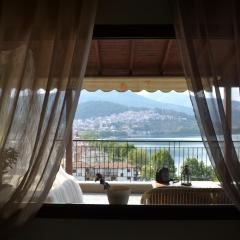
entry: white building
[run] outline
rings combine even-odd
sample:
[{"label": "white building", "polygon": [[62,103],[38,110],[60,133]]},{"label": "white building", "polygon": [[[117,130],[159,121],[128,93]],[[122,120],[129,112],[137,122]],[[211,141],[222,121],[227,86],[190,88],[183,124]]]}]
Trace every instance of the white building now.
[{"label": "white building", "polygon": [[138,173],[136,167],[126,162],[120,162],[114,161],[116,162],[97,163],[93,163],[91,164],[80,161],[73,163],[73,174],[77,179],[81,181],[90,180],[94,180],[97,173],[98,173],[102,174],[105,178],[106,180],[111,181],[133,181],[137,179]]}]

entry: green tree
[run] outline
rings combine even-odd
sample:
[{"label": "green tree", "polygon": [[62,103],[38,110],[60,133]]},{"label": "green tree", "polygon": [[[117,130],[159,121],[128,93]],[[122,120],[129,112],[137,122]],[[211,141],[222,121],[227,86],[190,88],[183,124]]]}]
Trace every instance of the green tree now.
[{"label": "green tree", "polygon": [[123,144],[119,144],[119,147],[120,157],[126,159],[129,155],[129,153],[134,151],[136,150],[136,146],[135,148],[134,144],[124,143]]},{"label": "green tree", "polygon": [[103,142],[105,141],[97,143],[96,147],[98,147],[103,151],[108,154],[108,156],[109,160],[116,161],[126,161],[129,153],[131,151],[136,148],[135,147],[134,144],[124,143],[121,144],[117,142],[113,142],[109,141],[110,142]]},{"label": "green tree", "polygon": [[175,167],[174,160],[171,155],[169,151],[165,149],[161,149],[152,155],[151,160],[145,165],[142,168],[141,174],[146,180],[155,179],[156,171],[158,168],[167,167],[169,168],[170,176],[170,177],[174,177],[175,175]]},{"label": "green tree", "polygon": [[91,131],[86,131],[86,132],[79,134],[78,132],[77,137],[80,138],[82,140],[96,140],[97,138],[97,134],[95,132]]},{"label": "green tree", "polygon": [[135,167],[136,171],[136,180],[143,179],[144,175],[145,175],[143,169],[142,169],[149,161],[149,157],[147,153],[144,149],[140,149],[134,148],[135,149],[131,149],[128,154],[128,159],[127,157],[129,164],[130,162],[132,166]]},{"label": "green tree", "polygon": [[212,166],[206,166],[203,161],[200,161],[196,158],[187,158],[184,163],[184,165],[188,165],[191,171],[191,176],[192,180],[213,180],[211,181],[217,180],[217,177],[214,170]]},{"label": "green tree", "polygon": [[156,169],[164,167],[168,167],[169,168],[169,172],[174,175],[175,173],[175,167],[174,160],[171,155],[169,151],[165,149],[161,149],[154,154],[153,155],[151,159],[152,163],[155,168]]},{"label": "green tree", "polygon": [[146,164],[141,167],[141,180],[150,180],[155,179],[155,174],[156,174],[154,169],[151,165],[150,163]]},{"label": "green tree", "polygon": [[128,160],[131,164],[140,166],[141,167],[143,165],[147,164],[149,162],[149,158],[148,155],[146,151],[142,149],[132,148],[129,152],[128,156]]}]

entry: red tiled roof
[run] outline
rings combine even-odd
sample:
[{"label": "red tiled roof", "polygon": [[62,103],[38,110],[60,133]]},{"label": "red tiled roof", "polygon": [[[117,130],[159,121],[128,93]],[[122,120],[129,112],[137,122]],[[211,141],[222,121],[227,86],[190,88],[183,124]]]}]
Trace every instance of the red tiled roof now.
[{"label": "red tiled roof", "polygon": [[131,163],[123,162],[116,162],[94,163],[89,164],[81,161],[77,161],[79,162],[73,162],[73,169],[80,168],[86,168],[103,169],[118,169],[135,168],[135,166],[130,164]]}]

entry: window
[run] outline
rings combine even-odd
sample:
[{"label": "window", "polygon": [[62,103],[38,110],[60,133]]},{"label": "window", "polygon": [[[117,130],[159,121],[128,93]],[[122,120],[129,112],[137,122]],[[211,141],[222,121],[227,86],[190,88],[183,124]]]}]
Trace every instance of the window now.
[{"label": "window", "polygon": [[[110,113],[111,108],[118,111],[119,103],[112,102],[108,106],[107,101],[114,99],[125,99],[125,97],[119,97],[118,93],[126,97],[128,104],[133,102],[128,98],[138,92],[137,85],[142,90],[147,76],[149,91],[154,91],[166,86],[164,79],[159,72],[159,60],[163,57],[165,50],[174,51],[174,62],[170,54],[165,57],[164,71],[171,75],[168,80],[175,74],[183,75],[180,56],[176,50],[177,46],[174,37],[171,33],[168,39],[113,39],[94,39],[87,69],[87,76],[81,94],[81,98],[87,95],[92,97],[92,103],[82,101],[82,110],[87,109],[89,115],[91,107],[96,113],[95,121],[92,116],[81,120],[80,108],[77,112],[79,118],[74,123],[74,131],[78,137],[74,141],[77,148],[73,150],[80,159],[85,159],[86,170],[96,173],[105,168],[105,181],[111,181],[109,185],[118,185],[117,181],[128,182],[132,186],[132,193],[141,192],[136,199],[139,203],[145,191],[156,187],[152,182],[155,178],[156,169],[160,166],[167,165],[170,171],[170,178],[179,179],[178,185],[181,185],[180,179],[183,166],[187,164],[194,168],[193,180],[215,180],[214,170],[212,169],[204,147],[198,139],[193,141],[167,140],[160,141],[156,140],[145,140],[123,141],[124,138],[140,136],[149,137],[166,136],[173,130],[183,133],[200,134],[192,112],[186,112],[176,115],[176,111],[181,109],[160,110],[156,112],[151,109],[146,111],[146,106],[135,116],[136,106],[132,107],[125,116],[136,122],[119,121],[124,116],[122,108],[119,113]],[[172,78],[178,82],[180,87],[174,90],[180,91],[186,90],[186,83],[184,77]],[[178,103],[183,103],[189,97],[185,94],[181,96],[170,92],[168,96],[178,96]],[[138,93],[137,98],[143,97],[152,101],[151,97],[147,91]],[[132,92],[121,93],[113,92],[103,92],[115,89],[119,91],[127,90],[127,86],[131,86]],[[96,99],[102,94],[106,96],[102,102],[96,103]],[[100,54],[107,54],[100,56],[100,65],[97,65],[96,56]],[[101,76],[98,76],[99,66],[103,67]],[[93,89],[95,80],[100,84]],[[105,91],[97,91],[94,97],[94,91],[99,88]],[[155,119],[150,124],[146,123],[150,119]],[[85,179],[94,181],[94,176]],[[160,126],[154,125],[160,122],[165,122]],[[105,111],[104,116],[96,114]],[[168,102],[163,102],[165,106],[170,106]],[[155,86],[156,82],[163,84]],[[170,88],[177,86],[169,84]],[[209,197],[213,193],[206,193]],[[122,55],[127,56],[123,60]],[[135,187],[133,181],[137,182]],[[138,75],[138,79],[133,77]],[[108,139],[103,141],[98,139]]]}]

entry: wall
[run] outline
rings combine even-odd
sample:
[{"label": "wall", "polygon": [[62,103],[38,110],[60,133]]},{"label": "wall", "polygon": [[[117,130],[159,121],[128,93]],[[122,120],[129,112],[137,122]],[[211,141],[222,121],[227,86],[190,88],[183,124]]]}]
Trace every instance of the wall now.
[{"label": "wall", "polygon": [[173,12],[171,2],[173,1],[167,0],[123,0],[119,1],[107,0],[99,0],[97,13],[96,18],[96,24],[156,24],[170,24],[174,21],[172,19],[173,17]]},{"label": "wall", "polygon": [[12,240],[69,240],[73,239],[76,240],[97,240],[101,239],[108,240],[121,240],[125,239],[138,240],[179,240],[177,239],[205,240],[209,239],[216,240],[236,239],[240,232],[239,228],[240,226],[240,221],[200,221],[196,220],[190,221],[160,221],[148,221],[128,220],[124,221],[118,220],[88,220],[66,219],[43,219],[39,218],[33,220],[33,221],[20,230],[14,233],[9,239]]}]

